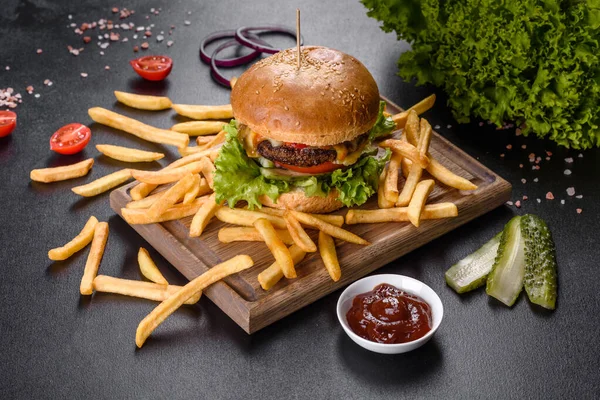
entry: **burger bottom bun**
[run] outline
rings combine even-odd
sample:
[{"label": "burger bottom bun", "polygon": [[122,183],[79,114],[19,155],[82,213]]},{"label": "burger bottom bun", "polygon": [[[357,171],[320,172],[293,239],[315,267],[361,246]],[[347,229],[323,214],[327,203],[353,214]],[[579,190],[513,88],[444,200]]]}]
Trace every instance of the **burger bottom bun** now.
[{"label": "burger bottom bun", "polygon": [[336,190],[332,190],[327,197],[323,197],[315,196],[307,197],[302,189],[295,189],[291,191],[280,195],[275,204],[267,195],[262,195],[259,199],[265,206],[274,208],[287,209],[309,213],[328,213],[339,209],[343,207],[343,205],[338,199],[337,201],[338,194]]}]

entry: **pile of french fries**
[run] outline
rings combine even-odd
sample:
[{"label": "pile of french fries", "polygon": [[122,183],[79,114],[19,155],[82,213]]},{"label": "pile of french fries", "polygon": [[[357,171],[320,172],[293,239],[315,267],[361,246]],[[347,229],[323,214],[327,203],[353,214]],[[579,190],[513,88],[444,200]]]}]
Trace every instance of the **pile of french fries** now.
[{"label": "pile of french fries", "polygon": [[[388,139],[379,143],[379,147],[388,148],[393,152],[391,158],[381,175],[377,198],[379,210],[349,210],[346,216],[346,224],[393,222],[403,222],[408,221],[416,227],[420,226],[421,220],[454,217],[458,215],[458,209],[454,203],[440,203],[426,206],[427,200],[435,185],[435,179],[422,179],[425,170],[434,178],[446,185],[461,190],[474,190],[478,187],[466,179],[454,174],[433,157],[429,151],[429,147],[431,140],[432,128],[428,121],[423,118],[419,119],[419,114],[430,108],[435,100],[435,94],[425,99],[408,110],[392,116],[398,128],[404,128],[400,139]],[[402,187],[399,191],[399,175],[400,171],[405,179]]]},{"label": "pile of french fries", "polygon": [[[401,139],[385,139],[379,146],[391,149],[393,154],[381,176],[378,194],[379,210],[349,210],[346,215],[321,215],[264,207],[257,211],[217,204],[213,186],[214,162],[225,139],[224,124],[233,117],[231,106],[204,106],[173,104],[168,97],[145,96],[115,91],[116,98],[127,106],[145,110],[160,110],[172,108],[178,113],[195,120],[174,125],[168,130],[153,127],[136,120],[99,107],[90,108],[89,114],[94,121],[126,132],[151,142],[176,146],[182,157],[156,172],[130,168],[118,171],[72,189],[77,194],[88,197],[97,195],[133,179],[139,182],[129,190],[132,201],[120,210],[122,217],[130,224],[149,224],[191,217],[189,237],[200,237],[213,219],[232,225],[218,230],[218,238],[223,244],[241,241],[263,242],[272,254],[273,263],[257,275],[263,290],[269,290],[283,278],[292,279],[298,277],[297,268],[307,253],[319,252],[325,268],[333,281],[341,279],[341,269],[337,255],[334,238],[359,245],[369,245],[366,240],[341,227],[345,224],[411,221],[417,228],[422,220],[453,217],[459,214],[454,203],[425,204],[436,182],[432,179],[422,179],[424,171],[446,185],[463,190],[472,190],[477,187],[467,180],[452,173],[435,160],[429,152],[432,130],[428,121],[417,116],[433,106],[435,96],[429,97],[404,112],[391,116],[399,129],[405,128]],[[228,276],[253,266],[253,260],[247,255],[238,255],[212,268],[183,287],[170,285],[161,273],[145,249],[140,248],[137,258],[141,272],[150,282],[129,280],[97,274],[108,237],[108,224],[91,216],[79,235],[62,247],[50,250],[48,254],[51,260],[64,260],[92,242],[80,287],[81,295],[89,295],[96,291],[133,296],[161,302],[139,325],[136,334],[136,344],[140,348],[153,330],[181,305],[196,303],[206,287]],[[84,176],[91,170],[95,160],[89,159],[69,166],[32,170],[30,179],[41,182],[52,182]],[[165,154],[100,143],[96,148],[105,156],[127,162],[150,162],[162,159]],[[306,230],[318,230],[317,243],[307,234]],[[405,183],[399,191],[399,172],[405,177]],[[189,147],[190,136],[196,136],[197,146]]]}]

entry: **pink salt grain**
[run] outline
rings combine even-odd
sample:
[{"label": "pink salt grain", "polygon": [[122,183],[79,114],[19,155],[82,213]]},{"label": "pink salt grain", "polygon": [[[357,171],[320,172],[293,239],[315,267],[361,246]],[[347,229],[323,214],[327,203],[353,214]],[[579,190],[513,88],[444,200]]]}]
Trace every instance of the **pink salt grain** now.
[{"label": "pink salt grain", "polygon": [[546,197],[547,200],[553,200],[554,198],[554,196],[552,192],[547,192]]}]

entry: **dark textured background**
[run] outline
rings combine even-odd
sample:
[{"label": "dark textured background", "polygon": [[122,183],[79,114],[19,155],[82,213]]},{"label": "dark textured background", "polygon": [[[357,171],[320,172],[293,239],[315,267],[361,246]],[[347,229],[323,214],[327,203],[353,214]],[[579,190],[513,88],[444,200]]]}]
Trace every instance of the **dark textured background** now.
[{"label": "dark textured background", "polygon": [[[136,259],[137,248],[148,245],[108,207],[108,193],[83,201],[68,189],[126,166],[99,155],[93,144],[110,143],[162,151],[161,147],[94,124],[92,141],[82,154],[66,157],[48,151],[48,137],[60,126],[75,121],[90,123],[86,108],[100,106],[111,108],[166,128],[174,122],[173,112],[140,112],[115,104],[112,89],[167,95],[178,103],[227,104],[229,92],[212,82],[207,68],[197,58],[199,40],[212,31],[246,25],[278,23],[294,26],[295,8],[302,8],[305,43],[331,46],[357,56],[371,71],[384,94],[405,108],[435,90],[416,87],[396,77],[396,59],[409,46],[382,32],[357,1],[236,2],[132,1],[121,3],[90,0],[76,6],[69,2],[3,0],[0,9],[0,88],[13,87],[25,97],[18,109],[19,126],[10,138],[0,140],[0,300],[0,398],[196,398],[209,399],[268,398],[524,398],[599,398],[600,368],[598,338],[600,303],[598,292],[599,167],[597,150],[584,152],[584,157],[545,141],[515,136],[514,130],[496,131],[493,127],[455,124],[441,95],[434,109],[426,115],[439,132],[514,184],[513,201],[527,194],[522,209],[504,206],[382,268],[377,272],[405,274],[423,280],[439,293],[447,312],[435,339],[422,348],[406,355],[385,356],[367,352],[348,339],[335,319],[336,292],[250,337],[207,299],[174,313],[152,336],[141,351],[133,345],[136,325],[154,306],[152,302],[102,294],[83,299],[77,293],[87,250],[64,262],[50,263],[46,254],[50,248],[63,244],[77,233],[91,214],[109,222],[111,231],[101,273],[140,280]],[[559,298],[556,312],[546,312],[530,305],[523,295],[511,310],[488,298],[483,290],[459,297],[444,284],[443,273],[453,263],[473,251],[501,229],[513,214],[536,213],[548,221],[555,237],[559,267]],[[164,83],[148,83],[137,78],[126,61],[134,57],[132,32],[123,33],[129,43],[112,43],[101,57],[96,32],[87,46],[68,24],[110,18],[113,5],[137,10],[127,21],[155,24],[148,53],[164,53],[174,58],[174,71]],[[55,184],[30,183],[30,169],[71,163],[92,156],[97,162],[89,177]],[[184,285],[184,278],[152,249],[151,254],[169,281]],[[546,150],[554,152],[550,161],[542,160],[540,171],[532,171],[526,156],[531,152],[541,155]],[[173,35],[158,45],[155,35],[175,24]],[[86,48],[77,58],[67,53],[68,45]],[[281,46],[294,45],[290,38],[267,37]],[[573,185],[582,199],[567,197],[565,189]],[[151,7],[162,7],[161,14],[144,20]],[[40,98],[26,94],[25,86],[33,85]],[[557,197],[553,202],[543,199],[549,190]],[[563,162],[568,156],[576,158],[572,167]],[[570,177],[562,173],[567,166],[574,172]],[[43,86],[44,78],[54,81],[51,87]],[[163,164],[176,157],[172,151]],[[167,49],[166,40],[176,42]]]}]

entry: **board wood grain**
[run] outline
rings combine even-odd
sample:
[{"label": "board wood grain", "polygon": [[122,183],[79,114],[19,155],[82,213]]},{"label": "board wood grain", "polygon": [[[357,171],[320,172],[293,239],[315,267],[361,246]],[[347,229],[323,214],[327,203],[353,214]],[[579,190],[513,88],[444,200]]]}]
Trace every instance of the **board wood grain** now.
[{"label": "board wood grain", "polygon": [[[264,242],[237,242],[226,244],[218,242],[217,231],[227,225],[215,219],[208,226],[200,238],[188,237],[191,217],[176,221],[147,225],[131,225],[135,230],[188,279],[193,279],[215,265],[238,254],[248,254],[255,261],[253,267],[215,284],[205,290],[205,295],[218,306],[249,334],[255,332],[330,293],[362,277],[424,244],[505,203],[510,197],[511,185],[499,176],[434,132],[430,147],[431,154],[447,168],[478,185],[478,189],[467,193],[437,183],[427,203],[453,202],[458,206],[459,214],[456,218],[422,221],[420,228],[416,228],[409,223],[390,223],[350,225],[345,228],[368,240],[372,245],[361,246],[336,240],[337,251],[342,270],[342,278],[337,282],[333,282],[324,267],[318,253],[307,254],[306,258],[297,266],[298,278],[291,280],[283,279],[267,292],[259,286],[257,275],[274,261]],[[131,199],[128,193],[134,183],[112,191],[109,204],[121,216],[121,210]],[[360,208],[365,209],[377,209],[376,195]],[[400,107],[385,99],[388,105],[388,112],[393,113],[401,111]],[[316,231],[309,231],[316,243]],[[345,215],[347,208],[334,213]]]}]

